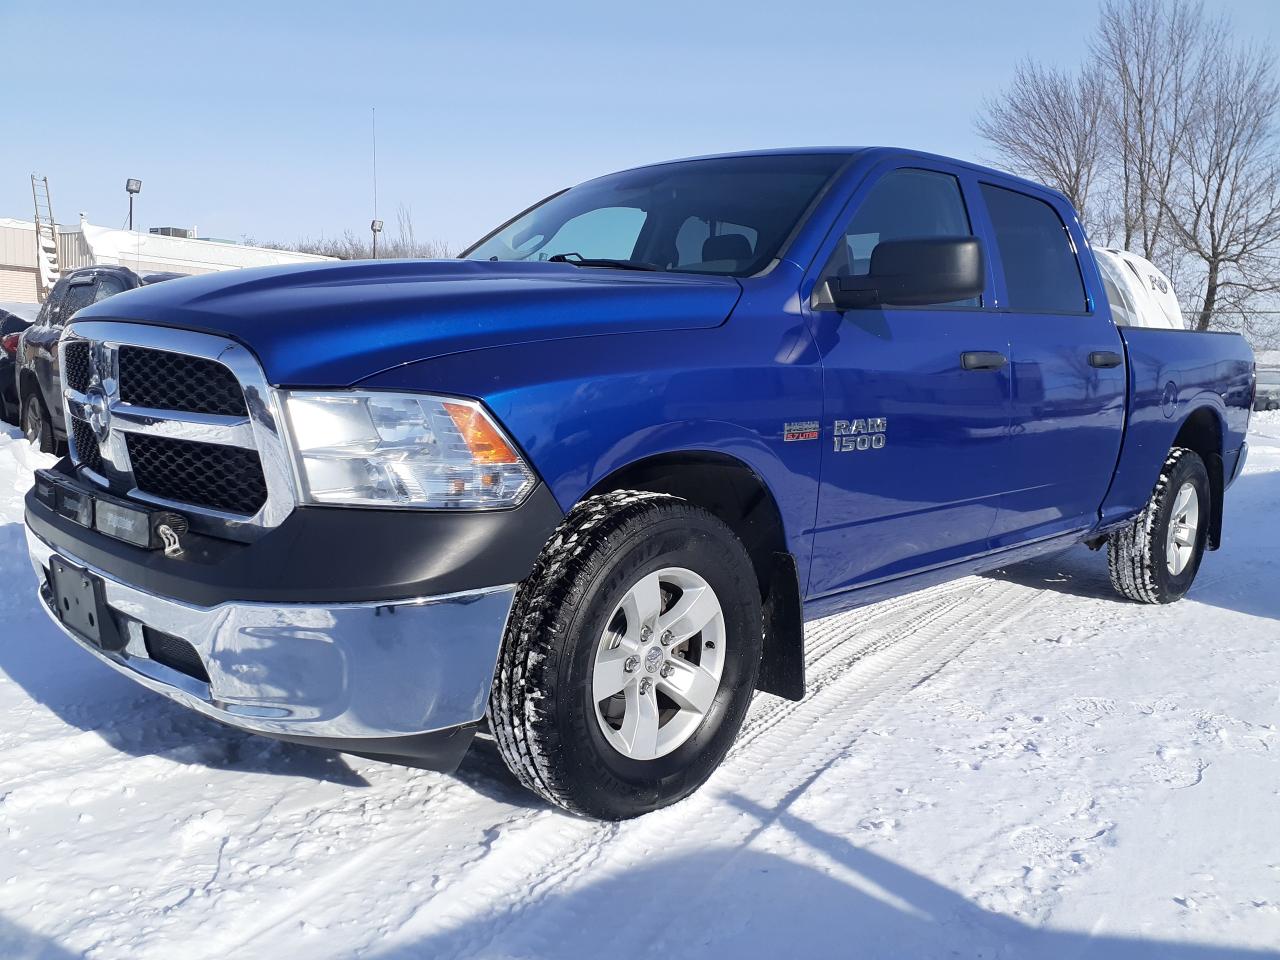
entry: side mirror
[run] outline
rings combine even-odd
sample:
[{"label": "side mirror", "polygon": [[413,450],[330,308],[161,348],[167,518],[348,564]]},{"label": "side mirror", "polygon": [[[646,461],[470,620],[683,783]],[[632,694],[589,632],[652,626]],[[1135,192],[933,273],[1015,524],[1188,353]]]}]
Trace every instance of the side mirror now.
[{"label": "side mirror", "polygon": [[984,254],[981,241],[974,236],[893,240],[880,242],[872,252],[869,273],[864,276],[828,278],[819,299],[824,307],[841,311],[881,305],[918,306],[953,302],[980,296],[985,286]]}]

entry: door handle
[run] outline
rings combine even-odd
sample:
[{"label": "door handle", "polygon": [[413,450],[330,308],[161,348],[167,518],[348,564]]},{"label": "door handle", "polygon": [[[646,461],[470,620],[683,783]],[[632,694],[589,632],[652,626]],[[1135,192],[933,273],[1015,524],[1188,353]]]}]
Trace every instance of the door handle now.
[{"label": "door handle", "polygon": [[1090,353],[1089,358],[1089,364],[1096,368],[1113,368],[1122,364],[1123,358],[1119,353],[1111,351],[1095,351]]},{"label": "door handle", "polygon": [[1008,361],[1004,354],[994,351],[966,351],[961,354],[961,365],[964,370],[997,370],[1006,365]]}]

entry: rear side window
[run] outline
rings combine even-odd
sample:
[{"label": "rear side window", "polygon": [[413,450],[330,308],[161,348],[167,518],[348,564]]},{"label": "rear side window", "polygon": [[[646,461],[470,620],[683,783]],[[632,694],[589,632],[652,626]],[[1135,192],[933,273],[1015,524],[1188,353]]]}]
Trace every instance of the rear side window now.
[{"label": "rear side window", "polygon": [[1087,311],[1088,306],[1077,258],[1067,228],[1053,207],[1036,197],[984,183],[981,188],[995,232],[1006,283],[1008,307],[1013,310],[1040,313],[1081,313]]}]

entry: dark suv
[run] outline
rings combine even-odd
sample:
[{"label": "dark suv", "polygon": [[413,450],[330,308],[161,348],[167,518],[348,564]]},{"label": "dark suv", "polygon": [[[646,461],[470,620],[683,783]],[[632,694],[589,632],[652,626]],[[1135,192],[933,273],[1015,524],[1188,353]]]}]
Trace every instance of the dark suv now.
[{"label": "dark suv", "polygon": [[45,452],[53,452],[58,444],[66,440],[57,345],[65,324],[77,311],[90,304],[138,287],[181,276],[173,273],[155,273],[142,276],[123,266],[94,266],[79,269],[69,273],[57,282],[32,325],[22,334],[17,346],[15,372],[20,425],[26,438]]}]

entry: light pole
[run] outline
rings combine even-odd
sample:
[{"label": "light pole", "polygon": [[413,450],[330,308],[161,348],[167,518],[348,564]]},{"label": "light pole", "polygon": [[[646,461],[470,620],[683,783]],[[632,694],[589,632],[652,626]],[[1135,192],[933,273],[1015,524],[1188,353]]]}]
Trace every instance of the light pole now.
[{"label": "light pole", "polygon": [[133,231],[133,206],[134,196],[141,192],[142,184],[142,180],[134,178],[129,178],[126,182],[126,190],[129,196],[129,209],[128,230]]},{"label": "light pole", "polygon": [[372,237],[372,258],[378,259],[378,237],[383,228],[383,221],[378,219],[373,219],[370,226]]}]

